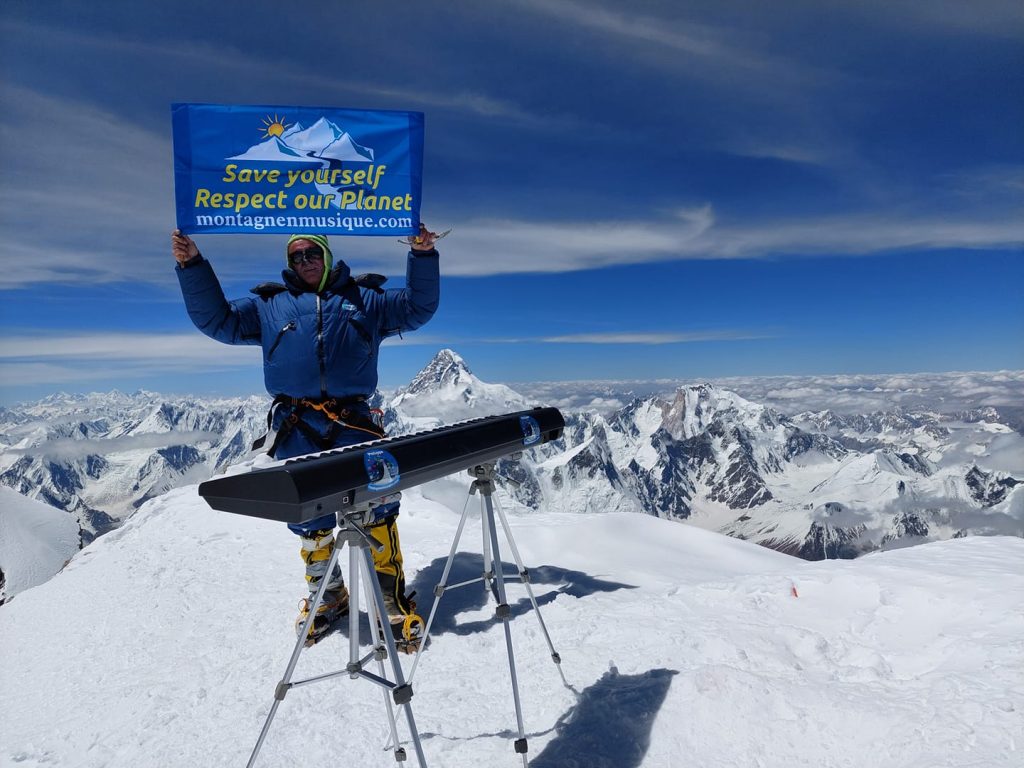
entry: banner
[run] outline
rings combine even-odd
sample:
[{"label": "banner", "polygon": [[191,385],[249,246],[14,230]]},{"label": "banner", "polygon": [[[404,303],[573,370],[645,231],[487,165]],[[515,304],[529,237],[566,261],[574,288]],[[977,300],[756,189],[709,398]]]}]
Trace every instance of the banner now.
[{"label": "banner", "polygon": [[422,181],[424,122],[423,113],[278,106],[238,106],[173,103],[172,114],[177,226],[183,233],[286,233],[307,232],[334,235],[410,235],[418,231]]}]

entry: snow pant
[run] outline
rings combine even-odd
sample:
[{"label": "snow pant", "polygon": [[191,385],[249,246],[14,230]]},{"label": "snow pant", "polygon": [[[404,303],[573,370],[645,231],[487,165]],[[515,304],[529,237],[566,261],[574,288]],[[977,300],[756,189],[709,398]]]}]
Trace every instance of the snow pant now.
[{"label": "snow pant", "polygon": [[[375,521],[367,529],[373,540],[384,546],[380,552],[371,548],[374,566],[384,599],[386,608],[392,623],[414,613],[414,607],[405,594],[406,587],[397,521],[400,502],[386,498],[374,509]],[[307,586],[311,595],[316,591],[324,578],[328,579],[327,589],[339,589],[344,583],[342,572],[337,566],[332,574],[327,574],[327,566],[335,546],[334,529],[337,521],[335,513],[331,513],[300,524],[288,524],[289,529],[301,537],[300,554],[304,563]],[[279,443],[274,457],[278,459],[289,458],[323,450],[321,446],[315,445],[305,431],[293,428]],[[334,437],[332,448],[341,448],[375,439],[364,431],[345,428]],[[330,434],[333,426],[322,414],[314,411],[304,414],[304,421],[322,435]],[[280,415],[275,422],[284,418]]]}]

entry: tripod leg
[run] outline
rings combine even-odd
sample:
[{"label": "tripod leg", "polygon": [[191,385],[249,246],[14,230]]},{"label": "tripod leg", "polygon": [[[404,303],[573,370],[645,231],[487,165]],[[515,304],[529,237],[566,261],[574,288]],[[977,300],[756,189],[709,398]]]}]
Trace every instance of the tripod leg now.
[{"label": "tripod leg", "polygon": [[[349,546],[349,583],[350,587],[349,624],[349,669],[355,669],[359,663],[359,586],[360,566],[361,558],[358,551],[359,547],[351,538],[348,542]],[[358,675],[350,673],[350,678],[355,679]]]},{"label": "tripod leg", "polygon": [[491,545],[491,541],[490,530],[493,525],[493,517],[489,518],[486,509],[486,503],[487,497],[485,492],[481,492],[481,512],[483,567],[483,581],[485,590],[490,590],[497,601],[498,596],[494,591],[493,579],[494,575],[494,563]]},{"label": "tripod leg", "polygon": [[[305,646],[306,639],[322,600],[329,579],[325,576],[321,581],[314,598],[306,620],[303,625],[282,679],[275,690],[275,698],[264,724],[258,739],[247,764],[247,768],[252,768],[267,735],[278,708],[290,687],[290,682],[302,650]],[[340,547],[336,546],[328,562],[326,574],[332,574],[338,558]]]},{"label": "tripod leg", "polygon": [[[352,571],[356,571],[355,563],[356,559],[363,569],[362,575],[365,592],[368,619],[372,635],[376,632],[380,619],[377,606],[372,591],[376,583],[374,570],[365,573],[365,564],[356,547],[351,547]],[[404,761],[405,753],[400,745],[393,705],[387,689],[382,689],[383,697],[387,715],[392,743],[397,761]],[[379,676],[386,679],[386,675],[383,660],[385,652],[382,641],[379,637],[374,644],[376,651]],[[358,634],[352,634],[350,638],[350,655],[359,655],[357,649],[359,644]]]},{"label": "tripod leg", "polygon": [[552,659],[557,666],[564,685],[570,687],[561,668],[561,659],[554,647],[542,616],[529,580],[529,572],[524,566],[506,517],[499,503],[496,503],[498,518],[502,526],[506,539],[510,546],[517,566],[521,581],[525,586],[534,611],[550,651]]},{"label": "tripod leg", "polygon": [[434,589],[435,598],[425,627],[424,632],[409,675],[408,682],[412,683],[420,658],[426,646],[432,625],[440,599],[445,590],[455,554],[462,535],[467,518],[470,498],[468,495],[453,542],[443,572],[441,579]]},{"label": "tripod leg", "polygon": [[[363,571],[366,575],[367,610],[371,625],[371,631],[378,631],[374,624],[376,618],[391,663],[395,684],[392,694],[396,702],[404,709],[414,748],[421,768],[426,768],[427,763],[424,755],[409,699],[413,696],[411,688],[406,682],[394,639],[391,634],[390,627],[386,619],[387,615],[380,586],[375,576],[371,554],[368,545],[360,547],[363,563]],[[397,755],[399,749],[397,737],[397,732],[393,731],[393,737]],[[388,707],[390,713],[390,701]]]},{"label": "tripod leg", "polygon": [[491,582],[494,577],[494,561],[490,552],[490,535],[487,529],[487,514],[484,508],[483,496],[481,493],[480,498],[480,531],[483,536],[483,545],[481,550],[483,554],[483,590],[492,590],[493,586]]},{"label": "tripod leg", "polygon": [[499,547],[494,522],[493,504],[490,493],[483,493],[483,499],[486,509],[484,517],[486,521],[485,529],[488,533],[494,561],[495,586],[498,602],[496,614],[503,622],[514,702],[519,736],[514,745],[515,751],[522,755],[524,768],[528,767],[527,754],[528,746],[524,728],[510,627],[510,611],[507,601]]}]

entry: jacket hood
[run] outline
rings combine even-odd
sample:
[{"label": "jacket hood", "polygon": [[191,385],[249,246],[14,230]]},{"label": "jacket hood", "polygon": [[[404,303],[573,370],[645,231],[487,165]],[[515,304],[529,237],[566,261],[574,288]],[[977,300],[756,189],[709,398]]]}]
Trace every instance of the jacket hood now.
[{"label": "jacket hood", "polygon": [[286,267],[290,267],[290,261],[288,256],[288,252],[292,243],[297,240],[303,239],[320,246],[324,253],[324,273],[318,286],[316,292],[322,291],[329,284],[329,276],[333,267],[333,254],[326,235],[312,234],[294,234],[290,236],[286,246]]}]

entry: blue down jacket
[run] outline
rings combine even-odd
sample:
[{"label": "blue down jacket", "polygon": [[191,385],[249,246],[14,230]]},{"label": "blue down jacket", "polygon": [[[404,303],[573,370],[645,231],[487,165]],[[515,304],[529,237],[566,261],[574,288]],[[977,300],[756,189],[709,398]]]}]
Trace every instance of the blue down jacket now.
[{"label": "blue down jacket", "polygon": [[189,317],[200,331],[216,340],[230,344],[262,345],[265,385],[269,394],[313,399],[373,394],[378,382],[377,360],[380,342],[388,336],[418,328],[431,319],[439,303],[439,275],[437,251],[408,254],[406,288],[384,290],[362,287],[353,283],[348,266],[340,260],[333,269],[327,286],[318,294],[302,287],[294,272],[286,269],[282,274],[287,286],[264,285],[252,290],[258,295],[228,302],[210,264],[201,258],[185,267],[176,268]]}]

